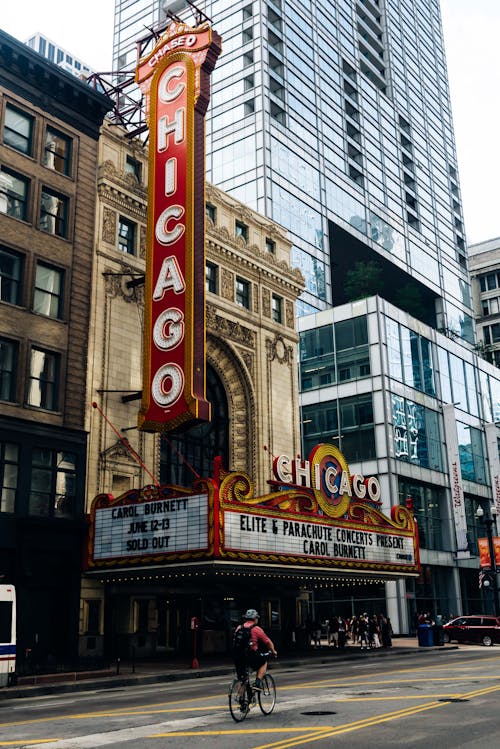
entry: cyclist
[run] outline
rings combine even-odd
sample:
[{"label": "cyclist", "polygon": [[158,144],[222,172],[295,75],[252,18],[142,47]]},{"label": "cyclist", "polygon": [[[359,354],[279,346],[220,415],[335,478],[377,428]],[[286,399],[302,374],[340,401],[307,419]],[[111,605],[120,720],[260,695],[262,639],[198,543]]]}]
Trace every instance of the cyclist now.
[{"label": "cyclist", "polygon": [[245,677],[246,666],[256,671],[256,678],[252,688],[258,691],[262,691],[262,686],[261,681],[267,669],[267,656],[264,651],[269,651],[277,658],[277,652],[272,641],[258,624],[259,616],[258,612],[254,609],[248,609],[244,616],[244,623],[238,626],[235,632],[235,636],[241,628],[250,628],[249,647],[243,652],[237,652],[235,649],[234,658],[235,666],[237,673],[239,679],[243,680]]}]

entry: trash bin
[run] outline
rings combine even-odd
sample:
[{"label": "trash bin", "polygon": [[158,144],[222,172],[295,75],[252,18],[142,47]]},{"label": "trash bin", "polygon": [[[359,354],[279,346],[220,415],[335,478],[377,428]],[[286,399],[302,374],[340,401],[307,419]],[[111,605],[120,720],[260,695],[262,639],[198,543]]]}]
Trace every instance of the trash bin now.
[{"label": "trash bin", "polygon": [[417,629],[418,642],[419,646],[426,647],[430,647],[434,645],[433,630],[432,625],[428,624],[420,624]]},{"label": "trash bin", "polygon": [[444,632],[443,625],[437,624],[433,626],[433,641],[434,645],[439,646],[444,646]]}]

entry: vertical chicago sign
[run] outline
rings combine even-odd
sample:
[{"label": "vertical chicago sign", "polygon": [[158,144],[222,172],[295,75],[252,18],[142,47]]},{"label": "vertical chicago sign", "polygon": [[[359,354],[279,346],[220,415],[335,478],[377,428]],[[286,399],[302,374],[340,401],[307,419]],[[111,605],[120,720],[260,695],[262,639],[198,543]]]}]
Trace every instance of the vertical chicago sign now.
[{"label": "vertical chicago sign", "polygon": [[220,38],[207,23],[195,28],[173,22],[161,37],[150,54],[140,60],[136,72],[136,79],[145,97],[146,111],[150,134],[147,251],[145,296],[143,394],[138,423],[140,429],[147,431],[167,431],[210,419],[210,405],[205,399],[205,140],[204,119],[210,95],[210,76],[220,52]]}]

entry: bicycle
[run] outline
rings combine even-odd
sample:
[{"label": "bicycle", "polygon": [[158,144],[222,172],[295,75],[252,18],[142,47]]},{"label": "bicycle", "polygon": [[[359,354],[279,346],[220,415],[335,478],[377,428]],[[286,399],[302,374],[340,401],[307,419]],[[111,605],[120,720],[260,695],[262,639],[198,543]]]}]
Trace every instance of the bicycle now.
[{"label": "bicycle", "polygon": [[276,702],[276,686],[273,678],[267,671],[261,680],[262,690],[255,690],[252,685],[250,679],[250,669],[247,667],[244,678],[235,678],[231,684],[229,690],[228,698],[229,702],[229,709],[232,717],[236,722],[240,722],[244,720],[252,707],[256,706],[257,700],[261,711],[265,715],[271,714],[274,709]]}]

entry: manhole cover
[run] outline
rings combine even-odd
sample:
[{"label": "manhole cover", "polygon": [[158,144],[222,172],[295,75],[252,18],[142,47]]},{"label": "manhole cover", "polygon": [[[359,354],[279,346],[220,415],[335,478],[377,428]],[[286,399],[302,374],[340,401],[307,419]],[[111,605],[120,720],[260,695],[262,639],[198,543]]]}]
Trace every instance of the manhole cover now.
[{"label": "manhole cover", "polygon": [[449,698],[447,699],[441,699],[437,701],[441,702],[458,703],[466,702],[470,701],[468,699],[454,698]]},{"label": "manhole cover", "polygon": [[307,711],[301,713],[302,715],[311,716],[317,716],[334,715],[337,713],[333,711]]}]

